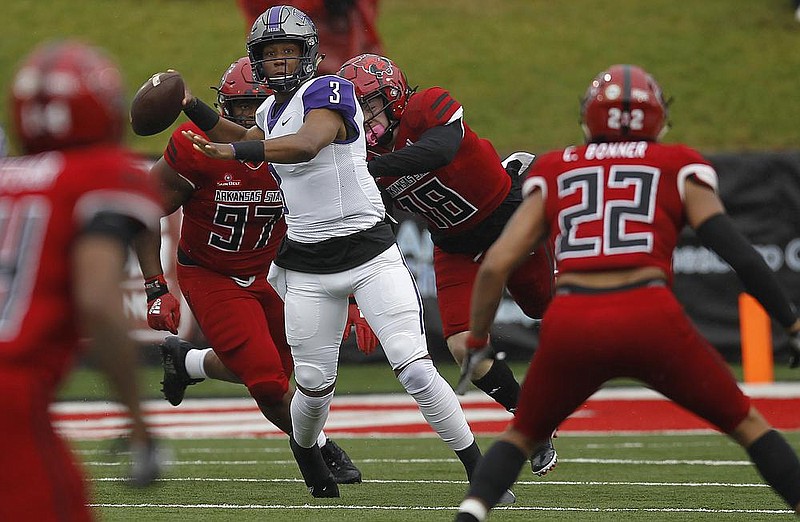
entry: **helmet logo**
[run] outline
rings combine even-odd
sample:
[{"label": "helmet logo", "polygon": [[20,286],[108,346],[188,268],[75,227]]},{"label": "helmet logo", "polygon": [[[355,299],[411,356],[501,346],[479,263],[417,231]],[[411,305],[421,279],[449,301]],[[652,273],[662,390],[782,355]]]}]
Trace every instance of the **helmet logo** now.
[{"label": "helmet logo", "polygon": [[647,103],[650,99],[650,95],[648,91],[643,89],[633,88],[631,92],[632,99],[637,102]]},{"label": "helmet logo", "polygon": [[361,64],[361,68],[377,77],[380,81],[384,75],[389,75],[393,74],[393,69],[392,64],[389,60],[382,57],[378,57],[375,59],[371,60],[365,65]]}]

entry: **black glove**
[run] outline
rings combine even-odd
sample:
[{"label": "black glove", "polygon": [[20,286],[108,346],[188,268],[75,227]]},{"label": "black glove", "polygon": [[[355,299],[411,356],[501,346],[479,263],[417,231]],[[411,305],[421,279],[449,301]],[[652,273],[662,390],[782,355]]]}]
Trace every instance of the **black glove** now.
[{"label": "black glove", "polygon": [[790,368],[795,368],[800,366],[800,331],[789,334],[788,343],[790,354]]},{"label": "black glove", "polygon": [[535,155],[528,152],[520,151],[512,154],[507,157],[501,162],[503,167],[512,179],[517,178],[522,173],[524,173],[528,170],[535,159]]},{"label": "black glove", "polygon": [[519,175],[519,173],[522,167],[522,162],[518,160],[514,160],[509,162],[509,163],[505,165],[505,169],[509,176],[513,178]]}]

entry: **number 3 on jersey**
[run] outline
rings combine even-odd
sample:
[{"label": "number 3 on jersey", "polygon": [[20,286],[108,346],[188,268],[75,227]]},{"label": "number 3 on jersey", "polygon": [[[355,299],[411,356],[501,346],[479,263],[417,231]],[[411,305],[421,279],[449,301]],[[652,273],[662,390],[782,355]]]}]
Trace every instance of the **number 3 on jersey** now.
[{"label": "number 3 on jersey", "polygon": [[[633,222],[652,224],[655,216],[655,204],[660,170],[651,167],[636,165],[617,165],[610,168],[606,179],[603,167],[588,167],[566,172],[557,179],[560,200],[577,193],[580,197],[579,203],[560,211],[558,217],[560,231],[556,241],[556,250],[559,258],[572,258],[644,252],[651,252],[653,247],[653,232],[627,232],[627,224]],[[588,235],[578,234],[580,226],[593,224],[594,231],[599,220],[602,224],[602,234]],[[633,188],[626,191],[616,190]]]},{"label": "number 3 on jersey", "polygon": [[340,87],[340,82],[336,81],[330,81],[329,84],[332,90],[332,94],[329,97],[329,102],[334,104],[338,104],[341,100]]}]

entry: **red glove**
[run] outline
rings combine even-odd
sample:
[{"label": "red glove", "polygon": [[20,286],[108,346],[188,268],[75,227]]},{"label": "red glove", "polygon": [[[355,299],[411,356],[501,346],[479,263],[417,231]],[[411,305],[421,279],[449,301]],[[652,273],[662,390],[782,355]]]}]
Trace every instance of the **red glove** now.
[{"label": "red glove", "polygon": [[379,340],[361,313],[356,303],[349,303],[347,322],[342,341],[348,340],[351,332],[351,328],[355,328],[357,346],[360,351],[367,355],[371,354],[379,344]]},{"label": "red glove", "polygon": [[177,335],[180,322],[180,303],[169,291],[166,281],[162,273],[159,275],[145,280],[145,289],[147,297],[147,321],[149,326],[155,330],[165,330]]}]

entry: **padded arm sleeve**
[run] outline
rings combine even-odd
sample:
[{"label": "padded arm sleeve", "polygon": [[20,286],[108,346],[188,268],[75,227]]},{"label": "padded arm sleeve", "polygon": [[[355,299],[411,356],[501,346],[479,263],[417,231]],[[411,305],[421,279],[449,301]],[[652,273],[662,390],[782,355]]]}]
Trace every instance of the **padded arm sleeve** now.
[{"label": "padded arm sleeve", "polygon": [[696,230],[697,235],[705,246],[713,250],[735,270],[748,293],[758,300],[768,313],[787,329],[797,318],[795,309],[781,288],[777,279],[762,257],[742,234],[735,228],[731,219],[725,214],[718,214],[704,221]]},{"label": "padded arm sleeve", "polygon": [[117,239],[126,246],[130,245],[136,235],[140,233],[146,227],[143,223],[128,215],[107,211],[96,213],[80,230],[80,234],[87,235],[101,235]]},{"label": "padded arm sleeve", "polygon": [[463,136],[461,119],[445,125],[437,126],[425,131],[417,142],[396,151],[376,157],[368,162],[369,173],[374,177],[389,176],[399,176],[429,172],[446,165],[452,162],[460,146]]}]

